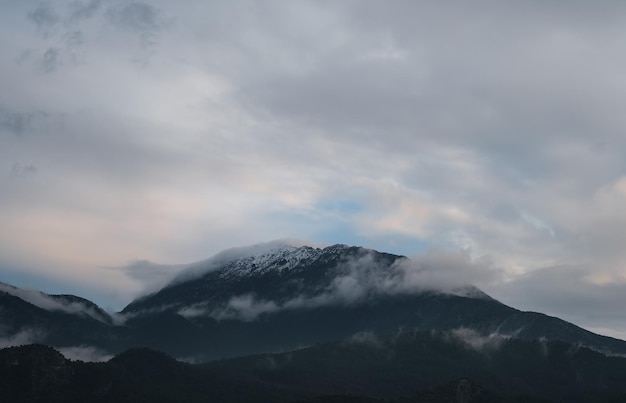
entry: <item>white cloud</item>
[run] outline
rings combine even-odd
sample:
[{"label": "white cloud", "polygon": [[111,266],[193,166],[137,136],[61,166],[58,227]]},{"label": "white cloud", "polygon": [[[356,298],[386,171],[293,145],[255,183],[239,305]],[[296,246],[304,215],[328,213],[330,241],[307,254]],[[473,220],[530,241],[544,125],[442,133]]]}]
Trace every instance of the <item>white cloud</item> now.
[{"label": "white cloud", "polygon": [[[473,259],[486,255],[511,278],[555,265],[584,266],[589,279],[604,285],[623,277],[623,193],[626,101],[622,80],[626,59],[620,50],[626,33],[621,3],[563,5],[534,1],[512,5],[489,1],[443,3],[400,1],[391,6],[373,1],[336,3],[268,1],[262,8],[254,2],[108,2],[67,0],[55,2],[8,2],[0,18],[0,162],[0,254],[2,267],[14,266],[88,290],[105,288],[128,301],[157,277],[100,268],[119,267],[138,260],[168,263],[196,261],[232,246],[291,236],[323,242],[347,237],[385,251],[391,239],[402,238],[410,255],[424,245],[471,252]],[[358,203],[357,211],[329,211],[322,206],[337,200]],[[24,174],[24,167],[36,167],[36,175]]]},{"label": "white cloud", "polygon": [[[483,294],[470,284],[482,282],[487,283],[497,281],[496,272],[487,259],[472,261],[468,253],[447,253],[440,251],[431,251],[426,254],[409,259],[400,259],[390,266],[376,260],[374,255],[369,252],[344,262],[338,266],[327,284],[316,290],[310,289],[300,295],[291,295],[281,300],[272,300],[270,296],[266,296],[249,293],[233,296],[222,306],[215,307],[209,303],[200,303],[179,309],[178,313],[185,317],[209,316],[219,320],[233,320],[254,321],[262,315],[272,314],[280,311],[299,309],[311,309],[331,305],[352,305],[361,303],[374,297],[402,294],[406,295],[427,292],[445,293],[475,298],[485,298]],[[234,254],[249,256],[250,251],[259,250],[260,245],[250,248],[242,248],[226,251],[225,255],[230,256]],[[262,245],[265,249],[274,243]]]},{"label": "white cloud", "polygon": [[83,315],[88,316],[100,321],[107,322],[108,318],[107,316],[93,307],[79,301],[69,301],[61,296],[54,297],[35,290],[29,290],[17,288],[7,284],[0,283],[0,291],[17,297],[42,309],[52,311],[61,311],[66,313]]},{"label": "white cloud", "polygon": [[499,349],[502,344],[511,338],[511,335],[505,335],[494,333],[487,335],[483,335],[472,329],[464,328],[458,328],[452,330],[445,335],[445,337],[449,337],[460,341],[470,348],[480,352],[486,352]]}]

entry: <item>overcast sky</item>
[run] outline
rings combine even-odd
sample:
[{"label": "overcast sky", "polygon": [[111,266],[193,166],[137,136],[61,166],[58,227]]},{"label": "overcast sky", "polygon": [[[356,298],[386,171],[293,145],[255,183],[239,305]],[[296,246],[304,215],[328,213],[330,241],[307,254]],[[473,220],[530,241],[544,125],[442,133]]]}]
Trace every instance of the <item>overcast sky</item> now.
[{"label": "overcast sky", "polygon": [[[252,1],[2,0],[0,12],[0,281],[53,293],[73,293],[91,299],[110,310],[118,310],[172,270],[165,266],[202,260],[225,248],[288,237],[324,244],[344,243],[412,256],[437,251],[466,256],[470,264],[460,265],[458,271],[497,299],[521,309],[541,311],[606,334],[626,336],[626,140],[626,3],[614,1]],[[481,265],[475,278],[462,270]]]}]

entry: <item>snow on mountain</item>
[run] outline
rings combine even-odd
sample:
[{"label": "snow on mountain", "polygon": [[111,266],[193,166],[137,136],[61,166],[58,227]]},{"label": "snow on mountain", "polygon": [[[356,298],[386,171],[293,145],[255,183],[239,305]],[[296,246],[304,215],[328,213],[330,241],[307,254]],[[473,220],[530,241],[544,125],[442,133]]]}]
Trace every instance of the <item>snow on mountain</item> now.
[{"label": "snow on mountain", "polygon": [[[135,300],[121,312],[126,317],[148,316],[163,313],[177,314],[186,318],[212,318],[219,321],[227,319],[253,321],[262,316],[275,314],[286,311],[307,310],[333,306],[338,307],[362,304],[396,296],[406,296],[427,293],[438,293],[476,299],[491,299],[488,295],[464,281],[464,277],[455,278],[454,271],[467,269],[454,259],[428,258],[414,261],[403,256],[384,253],[369,249],[339,244],[321,248],[308,246],[306,242],[281,240],[244,247],[232,248],[219,253],[209,259],[190,265],[170,283],[158,291]],[[438,266],[439,262],[451,267],[447,269]]]},{"label": "snow on mountain", "polygon": [[8,346],[19,342],[40,342],[64,348],[76,357],[88,357],[94,352],[112,354],[133,346],[147,346],[177,356],[205,360],[293,348],[316,343],[343,339],[364,331],[379,335],[415,330],[421,331],[467,329],[461,334],[480,347],[483,338],[496,334],[531,340],[542,338],[578,343],[615,354],[626,354],[626,343],[593,334],[561,320],[536,313],[523,312],[499,303],[469,284],[464,272],[476,270],[462,255],[448,256],[434,255],[413,259],[354,246],[335,245],[322,248],[294,242],[276,241],[223,251],[209,259],[189,266],[185,275],[156,292],[135,300],[113,319],[89,301],[70,295],[50,295],[36,291],[24,290],[0,283],[2,326]]},{"label": "snow on mountain", "polygon": [[280,271],[295,266],[304,261],[313,259],[321,254],[324,249],[313,246],[308,242],[290,239],[282,239],[248,246],[230,248],[220,252],[206,260],[191,264],[176,277],[170,285],[174,285],[197,278],[207,273],[218,270],[221,272],[220,277],[227,278],[243,277],[253,275],[260,275],[272,270]]}]

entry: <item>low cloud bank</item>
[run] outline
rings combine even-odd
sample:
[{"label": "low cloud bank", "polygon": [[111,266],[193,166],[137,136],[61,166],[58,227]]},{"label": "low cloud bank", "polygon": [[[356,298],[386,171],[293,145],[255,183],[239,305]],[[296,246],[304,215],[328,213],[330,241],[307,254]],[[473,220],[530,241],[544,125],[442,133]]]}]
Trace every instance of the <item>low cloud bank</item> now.
[{"label": "low cloud bank", "polygon": [[129,278],[141,283],[141,295],[150,294],[156,292],[172,282],[175,277],[189,266],[184,264],[178,265],[173,265],[159,264],[146,260],[136,260],[123,267],[115,269],[121,269]]},{"label": "low cloud bank", "polygon": [[368,331],[362,331],[356,333],[351,336],[344,342],[345,344],[360,345],[366,346],[374,348],[383,348],[384,346],[383,342],[380,339],[374,332]]},{"label": "low cloud bank", "polygon": [[67,359],[75,361],[92,362],[104,362],[110,360],[113,356],[103,351],[91,346],[76,346],[72,347],[65,347],[57,348],[58,351]]},{"label": "low cloud bank", "polygon": [[62,296],[51,296],[39,291],[22,289],[0,282],[0,291],[12,295],[21,299],[42,309],[50,311],[60,311],[71,314],[86,315],[100,321],[107,322],[107,316],[92,306],[88,306],[86,303],[78,301],[68,301]]},{"label": "low cloud bank", "polygon": [[468,253],[464,252],[451,253],[438,251],[431,251],[412,259],[400,258],[390,265],[380,261],[374,252],[365,253],[338,266],[335,274],[329,282],[316,290],[301,293],[279,301],[252,293],[248,293],[231,297],[223,306],[217,307],[206,304],[198,304],[180,309],[179,314],[189,318],[201,316],[209,316],[219,320],[233,319],[247,321],[255,320],[261,315],[292,309],[308,309],[331,305],[347,305],[359,303],[376,296],[407,295],[428,292],[445,293],[474,298],[490,298],[470,284],[476,280],[481,282],[494,280],[500,274],[487,259],[472,260]]},{"label": "low cloud bank", "polygon": [[504,334],[494,333],[484,335],[470,328],[461,327],[445,333],[444,337],[460,341],[470,349],[481,352],[499,349],[503,343],[511,339],[513,336]]},{"label": "low cloud bank", "polygon": [[43,339],[44,334],[42,331],[35,329],[25,329],[21,330],[17,333],[10,335],[0,329],[0,348],[12,347],[31,344],[36,343]]}]

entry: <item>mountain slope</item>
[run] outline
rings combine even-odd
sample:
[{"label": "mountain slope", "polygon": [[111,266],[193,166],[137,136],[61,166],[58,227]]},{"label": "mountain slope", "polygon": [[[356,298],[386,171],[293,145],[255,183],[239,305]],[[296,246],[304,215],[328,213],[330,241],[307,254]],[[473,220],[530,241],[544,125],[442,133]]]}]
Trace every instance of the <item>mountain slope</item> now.
[{"label": "mountain slope", "polygon": [[319,343],[340,340],[365,331],[383,336],[415,331],[453,331],[469,329],[484,337],[501,336],[529,340],[558,340],[583,345],[608,354],[626,354],[626,342],[594,334],[562,320],[537,313],[519,311],[497,301],[470,285],[436,289],[423,282],[422,268],[405,257],[346,245],[317,248],[275,242],[225,251],[208,260],[193,265],[163,289],[132,302],[115,319],[88,300],[73,296],[61,295],[57,296],[20,289],[0,283],[0,346],[38,342],[65,349],[78,347],[88,352],[94,349],[105,356],[119,353],[130,347],[146,347],[161,351],[178,358],[197,362],[260,353],[287,351]]},{"label": "mountain slope", "polygon": [[16,345],[36,342],[43,343],[57,347],[72,347],[84,345],[95,346],[101,346],[112,351],[119,340],[120,329],[113,326],[111,317],[93,303],[82,298],[68,295],[56,296],[47,295],[38,291],[23,290],[3,283],[0,288],[0,345]]},{"label": "mountain slope", "polygon": [[338,343],[322,344],[291,352],[279,354],[265,354],[208,363],[203,365],[251,381],[281,384],[300,390],[312,390],[319,394],[346,394],[395,399],[402,401],[426,401],[407,399],[411,395],[425,396],[421,391],[459,379],[469,378],[501,397],[491,401],[519,401],[514,396],[534,396],[529,401],[538,400],[580,402],[607,401],[621,401],[626,395],[626,358],[610,357],[573,344],[557,341],[529,341],[499,337],[483,337],[471,330],[445,332],[408,332],[389,337],[380,337],[372,333],[363,333]]},{"label": "mountain slope", "polygon": [[[415,275],[420,270],[405,257],[346,245],[334,245],[323,249],[271,243],[226,251],[207,261],[199,263],[163,289],[130,303],[122,312],[129,318],[127,325],[150,337],[149,347],[159,349],[180,357],[193,357],[204,360],[269,351],[283,351],[320,342],[342,339],[360,331],[371,331],[381,334],[393,334],[400,331],[421,330],[449,330],[469,327],[483,335],[500,334],[529,340],[543,338],[583,344],[607,353],[626,354],[626,342],[594,334],[562,320],[537,313],[521,312],[495,300],[470,285],[437,291],[414,281]],[[172,340],[186,340],[185,344],[174,344]]]}]

